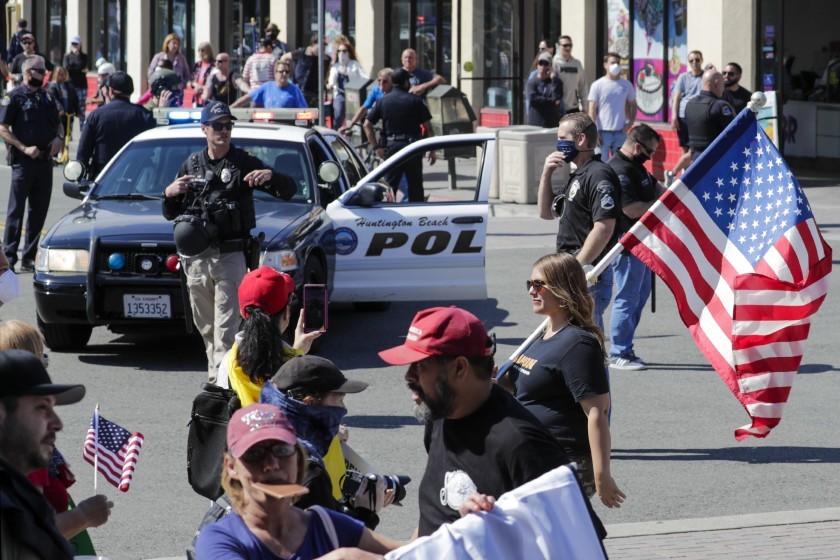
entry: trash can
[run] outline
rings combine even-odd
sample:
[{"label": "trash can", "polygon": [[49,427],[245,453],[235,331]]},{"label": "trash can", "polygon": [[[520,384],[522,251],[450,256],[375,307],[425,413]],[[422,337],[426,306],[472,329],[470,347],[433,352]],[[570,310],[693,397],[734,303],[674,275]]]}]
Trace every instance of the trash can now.
[{"label": "trash can", "polygon": [[[498,163],[499,199],[503,202],[510,202],[522,204],[536,204],[539,181],[547,155],[556,149],[557,128],[549,129],[525,125],[503,128],[498,135],[497,159]],[[552,177],[552,188],[556,194],[567,182],[569,175],[568,165],[556,170]]]},{"label": "trash can", "polygon": [[[363,104],[375,85],[374,79],[355,77],[347,81],[344,88],[345,92],[345,108],[346,122],[349,122]],[[350,140],[353,145],[356,146],[362,143],[363,135],[360,128],[355,128],[349,131],[351,135]]]}]

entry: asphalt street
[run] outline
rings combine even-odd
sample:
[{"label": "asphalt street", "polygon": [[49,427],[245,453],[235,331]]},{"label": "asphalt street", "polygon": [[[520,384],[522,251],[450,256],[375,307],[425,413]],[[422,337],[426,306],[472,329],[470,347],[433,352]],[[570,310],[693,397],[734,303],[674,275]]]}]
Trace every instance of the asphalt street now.
[{"label": "asphalt street", "polygon": [[[595,509],[605,522],[612,526],[776,512],[795,512],[840,506],[840,481],[837,476],[840,448],[835,422],[840,385],[837,334],[840,329],[839,278],[834,274],[828,298],[814,320],[804,359],[781,423],[766,439],[735,442],[732,431],[749,420],[740,405],[702,356],[677,316],[673,297],[659,281],[655,314],[646,310],[636,338],[636,351],[650,366],[646,372],[612,372],[613,413],[612,418],[613,476],[629,498],[620,510]],[[100,477],[97,489],[116,503],[110,523],[90,532],[99,553],[114,560],[181,556],[206,509],[207,501],[193,493],[187,484],[185,468],[187,427],[192,399],[206,374],[200,341],[187,337],[124,337],[98,327],[84,352],[51,355],[50,372],[56,382],[85,383],[89,392],[83,402],[60,410],[65,426],[57,445],[71,463],[78,481],[70,490],[77,500],[93,494],[93,469],[81,459],[82,444],[95,403],[100,403],[102,416],[146,435],[133,487],[122,495]],[[447,302],[396,303],[386,312],[359,313],[348,307],[331,306],[330,331],[321,350],[351,377],[371,383],[368,391],[347,397],[351,446],[386,472],[407,474],[414,479],[402,508],[392,507],[382,513],[381,531],[396,538],[408,538],[417,521],[416,486],[426,465],[421,428],[413,417],[402,368],[384,366],[375,352],[400,343],[415,312],[428,306],[451,304]],[[489,226],[486,274],[489,296],[486,301],[462,302],[497,334],[499,362],[503,360],[540,321],[532,314],[524,283],[535,259],[552,250],[556,225],[536,219],[534,206],[497,205]],[[824,235],[835,250],[840,250],[840,186],[837,180],[799,174]],[[29,275],[23,275],[24,296],[0,308],[2,319],[16,318],[35,323],[35,313]],[[60,176],[57,169],[49,225],[76,203],[62,194]],[[0,219],[4,221],[10,172],[4,165],[0,169]],[[629,553],[612,550],[612,558],[632,557]]]}]

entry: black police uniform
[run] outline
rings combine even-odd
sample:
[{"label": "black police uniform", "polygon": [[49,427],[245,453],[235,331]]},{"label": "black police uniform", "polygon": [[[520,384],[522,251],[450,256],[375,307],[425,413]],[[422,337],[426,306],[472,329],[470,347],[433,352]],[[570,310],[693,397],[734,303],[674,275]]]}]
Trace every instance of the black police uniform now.
[{"label": "black police uniform", "polygon": [[[377,101],[367,115],[366,119],[375,125],[381,119],[383,123],[383,132],[382,136],[385,140],[386,160],[406,146],[422,137],[421,125],[431,120],[431,113],[421,97],[411,94],[406,90],[395,86],[392,91]],[[404,172],[408,185],[408,197],[410,202],[424,202],[422,166],[423,166],[422,155],[410,159],[402,166],[386,174],[385,179],[395,191]]]},{"label": "black police uniform", "polygon": [[[571,174],[564,190],[555,202],[554,210],[559,218],[559,228],[557,238],[557,252],[577,254],[581,249],[595,222],[607,219],[618,219],[621,213],[619,180],[612,168],[600,160],[600,156],[594,155]],[[593,262],[598,263],[614,245],[617,234],[614,227],[613,235],[600,255]]]},{"label": "black police uniform", "polygon": [[[224,207],[210,218],[219,229],[219,252],[240,251],[244,249],[244,241],[250,239],[250,232],[256,225],[252,188],[241,179],[254,170],[269,169],[261,160],[238,148],[231,144],[228,153],[220,160],[211,160],[206,149],[192,153],[179,169],[178,176],[191,175],[203,178],[208,178],[208,171],[213,173],[207,185],[206,200],[210,202],[220,201]],[[285,200],[289,200],[296,193],[297,187],[294,181],[286,175],[275,172],[268,183],[253,187]],[[196,200],[196,193],[188,192],[187,194],[174,197],[163,197],[163,215],[168,220],[173,220],[186,212],[188,207]]]},{"label": "black police uniform", "polygon": [[22,258],[28,264],[34,261],[41,231],[44,225],[48,210],[52,191],[52,159],[50,155],[50,144],[59,134],[60,117],[56,100],[41,87],[33,91],[24,85],[11,91],[0,100],[0,122],[11,127],[13,133],[24,146],[37,146],[41,152],[37,159],[33,159],[12,146],[8,146],[11,169],[11,189],[8,205],[3,249],[11,265],[17,262],[17,253],[20,240],[24,210],[28,198],[29,210],[26,227],[26,234]]},{"label": "black police uniform", "polygon": [[148,109],[131,103],[128,97],[114,97],[110,102],[94,110],[88,117],[83,127],[77,151],[77,159],[88,165],[88,177],[92,179],[96,177],[113,156],[130,140],[142,132],[153,128],[157,125],[152,114]]},{"label": "black police uniform", "polygon": [[[657,181],[642,164],[636,163],[619,151],[607,164],[615,171],[619,179],[621,193],[620,198],[622,208],[637,202],[652,202],[658,198],[656,189]],[[624,212],[620,212],[616,228],[617,238],[623,236],[638,220],[627,216]]]},{"label": "black police uniform", "polygon": [[728,125],[735,118],[735,112],[730,104],[710,92],[704,90],[687,102],[685,113],[689,136],[689,146],[691,150],[692,157],[695,158],[707,148]]}]

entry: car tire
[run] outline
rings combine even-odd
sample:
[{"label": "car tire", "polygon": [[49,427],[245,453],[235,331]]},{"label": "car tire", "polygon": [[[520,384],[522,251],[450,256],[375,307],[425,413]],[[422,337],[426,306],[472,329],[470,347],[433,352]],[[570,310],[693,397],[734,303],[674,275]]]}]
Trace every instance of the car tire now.
[{"label": "car tire", "polygon": [[391,306],[391,302],[387,301],[379,301],[377,302],[354,302],[353,304],[354,308],[358,311],[367,312],[383,312],[388,310]]},{"label": "car tire", "polygon": [[44,337],[46,345],[54,352],[62,352],[79,350],[84,348],[87,344],[91,336],[93,327],[89,325],[54,323],[45,323],[38,317],[37,322],[38,326]]}]

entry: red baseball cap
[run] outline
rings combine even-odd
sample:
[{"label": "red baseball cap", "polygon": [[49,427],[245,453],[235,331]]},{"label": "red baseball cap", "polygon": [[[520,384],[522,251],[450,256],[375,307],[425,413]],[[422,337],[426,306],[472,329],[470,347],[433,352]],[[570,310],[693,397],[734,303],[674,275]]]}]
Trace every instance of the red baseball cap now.
[{"label": "red baseball cap", "polygon": [[406,365],[420,361],[430,356],[442,356],[453,357],[462,356],[470,358],[490,355],[492,350],[488,342],[488,334],[482,322],[473,314],[456,306],[425,309],[416,314],[409,328],[405,343],[403,345],[379,352],[379,356],[387,363],[394,365]]},{"label": "red baseball cap", "polygon": [[294,446],[297,442],[294,428],[283,412],[277,407],[270,404],[255,403],[235,411],[228,424],[227,431],[227,447],[236,458],[240,458],[247,450],[257,443],[269,440],[278,440]]},{"label": "red baseball cap", "polygon": [[242,281],[238,291],[238,296],[241,315],[245,318],[250,317],[245,308],[251,305],[257,305],[270,316],[274,315],[284,309],[288,303],[290,296],[294,291],[295,285],[292,277],[267,266],[263,266],[246,274]]}]

